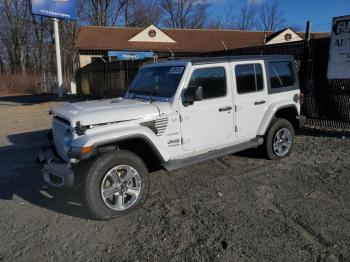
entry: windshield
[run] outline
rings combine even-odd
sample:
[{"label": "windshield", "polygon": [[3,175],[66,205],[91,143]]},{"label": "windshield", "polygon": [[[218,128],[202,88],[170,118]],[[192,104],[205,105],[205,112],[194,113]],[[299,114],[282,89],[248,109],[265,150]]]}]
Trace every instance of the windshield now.
[{"label": "windshield", "polygon": [[184,71],[184,66],[161,66],[157,67],[152,67],[144,68],[140,70],[131,84],[128,90],[127,95],[129,97],[135,97],[135,95],[142,95],[158,97],[163,97],[168,98],[172,97],[175,93]]}]

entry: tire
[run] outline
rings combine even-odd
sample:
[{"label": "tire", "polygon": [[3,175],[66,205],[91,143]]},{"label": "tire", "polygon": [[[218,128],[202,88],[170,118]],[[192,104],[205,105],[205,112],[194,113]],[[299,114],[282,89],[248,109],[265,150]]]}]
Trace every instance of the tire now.
[{"label": "tire", "polygon": [[131,152],[122,150],[118,150],[100,155],[94,159],[87,173],[84,184],[84,197],[86,205],[94,219],[101,220],[107,220],[127,214],[139,207],[143,205],[147,197],[149,190],[149,177],[147,168],[142,160],[138,156]]},{"label": "tire", "polygon": [[[274,118],[271,122],[265,136],[265,140],[264,147],[267,158],[271,160],[283,158],[289,156],[292,150],[294,139],[295,134],[293,125],[289,121],[285,119],[279,118]],[[274,146],[274,142],[276,142],[276,147]],[[285,138],[281,139],[284,134]]]}]

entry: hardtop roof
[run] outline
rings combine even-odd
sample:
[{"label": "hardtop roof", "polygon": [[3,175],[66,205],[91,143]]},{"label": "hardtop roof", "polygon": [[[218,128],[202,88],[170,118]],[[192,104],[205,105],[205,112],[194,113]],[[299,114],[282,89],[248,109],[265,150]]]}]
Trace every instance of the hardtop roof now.
[{"label": "hardtop roof", "polygon": [[229,56],[215,57],[195,58],[194,58],[188,61],[192,63],[193,64],[203,64],[210,63],[229,62],[239,61],[260,60],[280,60],[284,59],[291,60],[293,59],[293,56],[289,55],[238,55],[236,56]]},{"label": "hardtop roof", "polygon": [[273,54],[275,55],[242,55],[232,56],[210,57],[199,57],[184,59],[178,59],[165,61],[161,61],[157,63],[147,64],[144,65],[144,67],[163,66],[184,66],[187,64],[191,63],[192,65],[205,64],[219,63],[226,62],[242,61],[259,60],[293,60],[293,56],[289,55],[277,55]]}]

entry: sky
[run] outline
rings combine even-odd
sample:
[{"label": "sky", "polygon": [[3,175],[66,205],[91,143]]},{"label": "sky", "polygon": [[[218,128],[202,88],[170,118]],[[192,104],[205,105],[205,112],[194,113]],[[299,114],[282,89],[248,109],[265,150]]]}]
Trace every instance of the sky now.
[{"label": "sky", "polygon": [[307,19],[311,21],[313,26],[313,31],[324,32],[329,32],[331,29],[332,17],[346,15],[350,15],[350,0],[207,0],[211,5],[210,10],[214,16],[220,16],[225,14],[225,10],[231,5],[238,10],[247,3],[248,4],[258,5],[262,3],[266,3],[277,2],[289,25],[298,25],[304,30]]}]

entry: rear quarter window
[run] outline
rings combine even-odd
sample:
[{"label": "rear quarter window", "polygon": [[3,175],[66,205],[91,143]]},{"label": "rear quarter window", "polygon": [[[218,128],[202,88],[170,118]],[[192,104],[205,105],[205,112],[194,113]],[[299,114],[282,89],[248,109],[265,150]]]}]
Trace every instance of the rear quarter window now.
[{"label": "rear quarter window", "polygon": [[268,65],[270,80],[270,84],[272,89],[285,88],[283,87],[293,86],[295,83],[295,75],[293,63],[289,61],[277,61],[275,62],[269,62]]}]

